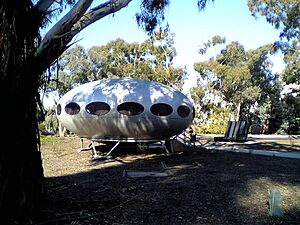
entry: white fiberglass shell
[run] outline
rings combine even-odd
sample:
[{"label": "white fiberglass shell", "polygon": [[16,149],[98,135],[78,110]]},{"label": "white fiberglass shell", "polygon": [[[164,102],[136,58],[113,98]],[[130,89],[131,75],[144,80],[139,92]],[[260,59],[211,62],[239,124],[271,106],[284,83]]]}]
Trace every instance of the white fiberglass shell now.
[{"label": "white fiberglass shell", "polygon": [[[167,86],[156,82],[127,78],[119,79],[108,79],[90,82],[82,85],[73,89],[64,95],[59,101],[57,107],[57,116],[59,120],[67,129],[80,136],[94,139],[133,140],[164,140],[180,133],[190,125],[193,119],[193,106],[190,100],[183,94],[179,91]],[[98,108],[101,106],[99,111],[94,110],[95,104]],[[133,108],[133,111],[125,111],[129,108]]]}]

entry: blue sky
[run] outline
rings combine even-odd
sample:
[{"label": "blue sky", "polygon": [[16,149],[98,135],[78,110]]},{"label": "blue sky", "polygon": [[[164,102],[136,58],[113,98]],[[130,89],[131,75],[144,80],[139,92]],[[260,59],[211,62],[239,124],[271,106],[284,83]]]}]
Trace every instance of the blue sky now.
[{"label": "blue sky", "polygon": [[[165,11],[166,20],[170,26],[171,32],[175,33],[175,47],[177,51],[177,56],[174,61],[175,66],[187,66],[191,78],[190,83],[195,83],[195,78],[196,74],[193,70],[193,63],[207,59],[197,53],[201,45],[215,35],[219,35],[226,38],[226,42],[239,41],[247,49],[254,49],[265,44],[271,43],[279,39],[279,31],[277,30],[262,17],[256,19],[252,17],[248,8],[246,0],[217,0],[213,3],[209,3],[204,11],[198,11],[197,6],[197,0],[191,0],[187,1],[179,0],[171,0],[171,4]],[[138,28],[135,18],[135,14],[139,9],[139,1],[133,0],[128,7],[116,13],[98,21],[80,33],[74,40],[81,40],[77,43],[85,47],[89,48],[95,45],[103,45],[112,40],[117,38],[121,38],[128,42],[142,42],[148,37],[141,28]],[[279,57],[275,57],[274,71],[280,71],[283,67]]]},{"label": "blue sky", "polygon": [[[207,8],[203,11],[199,12],[196,5],[197,0],[189,0],[189,2],[181,0],[172,0],[170,5],[166,10],[166,20],[170,24],[171,32],[175,32],[175,44],[179,51],[183,53],[191,50],[197,52],[198,46],[216,34],[226,37],[228,41],[237,40],[247,48],[255,48],[264,44],[272,42],[278,38],[279,32],[273,28],[271,24],[267,23],[264,18],[260,18],[256,19],[252,17],[248,9],[246,0],[217,0],[213,3],[208,4]],[[80,33],[77,38],[84,38],[78,43],[89,48],[94,45],[104,44],[119,37],[129,42],[134,41],[143,41],[148,37],[137,25],[135,18],[135,14],[139,8],[139,1],[133,0],[128,7],[114,14],[104,18],[98,21]]]}]

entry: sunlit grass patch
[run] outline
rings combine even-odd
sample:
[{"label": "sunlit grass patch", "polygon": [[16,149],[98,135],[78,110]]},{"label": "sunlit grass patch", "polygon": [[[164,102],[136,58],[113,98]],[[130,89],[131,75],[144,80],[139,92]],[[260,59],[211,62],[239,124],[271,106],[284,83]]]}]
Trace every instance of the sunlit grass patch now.
[{"label": "sunlit grass patch", "polygon": [[40,139],[42,146],[43,144],[52,143],[61,142],[65,139],[63,137],[49,136],[42,135],[41,134]]}]

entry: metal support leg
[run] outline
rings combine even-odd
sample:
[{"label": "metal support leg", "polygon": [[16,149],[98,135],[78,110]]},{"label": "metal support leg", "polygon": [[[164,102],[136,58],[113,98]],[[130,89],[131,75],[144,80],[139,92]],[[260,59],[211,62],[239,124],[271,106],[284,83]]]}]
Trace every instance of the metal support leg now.
[{"label": "metal support leg", "polygon": [[91,143],[87,146],[89,147],[84,148],[83,145],[83,138],[80,138],[80,145],[81,145],[80,149],[76,150],[79,152],[84,151],[91,150],[93,145],[91,140]]},{"label": "metal support leg", "polygon": [[93,152],[92,156],[93,158],[97,158],[98,156],[94,143],[93,139],[92,141],[91,139],[91,142],[92,154]]},{"label": "metal support leg", "polygon": [[80,149],[83,149],[83,139],[81,138],[80,137],[81,147]]},{"label": "metal support leg", "polygon": [[106,157],[108,157],[112,152],[120,143],[120,141],[118,141],[113,147],[105,156]]},{"label": "metal support leg", "polygon": [[168,156],[169,155],[173,155],[174,153],[173,145],[171,141],[172,140],[165,140],[165,148]]}]

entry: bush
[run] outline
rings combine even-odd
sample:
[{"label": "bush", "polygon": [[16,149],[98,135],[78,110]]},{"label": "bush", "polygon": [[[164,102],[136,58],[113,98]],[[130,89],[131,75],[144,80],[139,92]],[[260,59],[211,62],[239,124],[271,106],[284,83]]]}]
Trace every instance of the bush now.
[{"label": "bush", "polygon": [[209,114],[206,119],[203,119],[203,122],[198,123],[196,126],[196,132],[201,134],[224,134],[226,130],[228,120],[229,116],[229,110],[225,108],[218,108],[214,110],[214,112]]}]

